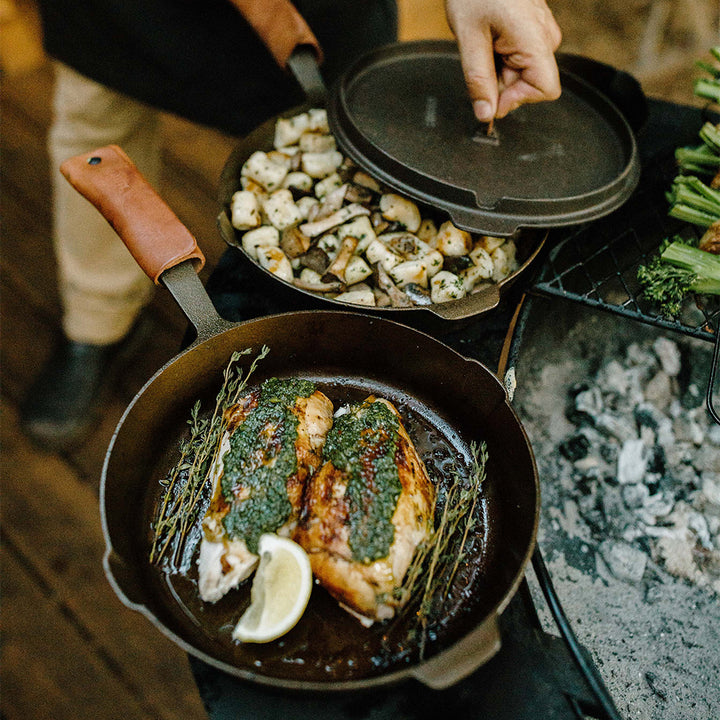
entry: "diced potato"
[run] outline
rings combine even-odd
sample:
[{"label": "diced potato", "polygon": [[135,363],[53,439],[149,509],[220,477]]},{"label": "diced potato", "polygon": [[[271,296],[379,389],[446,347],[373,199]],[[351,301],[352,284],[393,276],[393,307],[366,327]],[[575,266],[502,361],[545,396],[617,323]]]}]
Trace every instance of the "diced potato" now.
[{"label": "diced potato", "polygon": [[244,164],[242,168],[241,173],[263,186],[268,192],[272,192],[280,187],[288,171],[286,167],[272,161],[265,152],[256,150]]},{"label": "diced potato", "polygon": [[334,173],[344,160],[342,155],[337,149],[319,153],[306,152],[302,156],[302,170],[314,178],[324,178]]},{"label": "diced potato", "polygon": [[378,238],[369,244],[365,252],[367,260],[372,264],[379,263],[386,271],[390,271],[394,266],[402,263],[402,258],[391,251]]},{"label": "diced potato", "polygon": [[437,243],[437,249],[444,255],[450,257],[458,257],[468,254],[472,249],[472,239],[470,233],[458,228],[450,221],[446,221],[441,226],[436,237]]},{"label": "diced potato", "polygon": [[308,130],[321,133],[329,133],[329,128],[326,109],[322,108],[313,108],[308,111]]},{"label": "diced potato", "polygon": [[336,142],[334,136],[329,134],[322,134],[314,132],[305,132],[299,139],[299,147],[302,152],[324,152],[336,149]]},{"label": "diced potato", "polygon": [[438,250],[432,250],[416,259],[420,260],[424,264],[428,277],[431,278],[437,274],[438,272],[442,270],[444,262],[444,257]]},{"label": "diced potato", "polygon": [[461,278],[453,273],[443,270],[435,275],[430,282],[431,290],[431,299],[433,303],[439,303],[461,298],[467,294]]},{"label": "diced potato", "polygon": [[369,287],[366,286],[360,289],[355,289],[342,293],[334,298],[339,301],[358,305],[369,306],[375,306],[375,296]]},{"label": "diced potato", "polygon": [[262,198],[267,195],[265,188],[254,180],[246,176],[241,176],[241,188],[248,191],[252,192]]},{"label": "diced potato", "polygon": [[322,276],[317,272],[309,268],[305,268],[300,272],[299,279],[303,282],[309,284],[322,284]]},{"label": "diced potato", "polygon": [[364,260],[356,255],[349,260],[345,270],[344,278],[347,285],[353,285],[366,279],[372,275],[372,270]]},{"label": "diced potato", "polygon": [[354,252],[359,255],[364,252],[372,241],[376,239],[376,235],[372,226],[370,219],[366,216],[360,216],[347,223],[338,227],[337,232],[338,236],[341,240],[348,236],[353,237],[358,240],[358,244]]},{"label": "diced potato", "polygon": [[279,247],[260,245],[256,250],[258,261],[261,266],[278,277],[288,282],[292,282],[293,278],[293,271],[290,261]]},{"label": "diced potato", "polygon": [[277,149],[296,144],[300,137],[310,127],[310,116],[307,112],[288,118],[282,118],[278,119],[275,126],[274,143],[274,147]]},{"label": "diced potato", "polygon": [[265,225],[255,229],[250,230],[243,235],[242,240],[242,247],[252,258],[257,259],[257,248],[260,246],[272,246],[279,247],[280,234],[276,227]]},{"label": "diced potato", "polygon": [[501,246],[505,242],[505,238],[490,236],[481,236],[477,241],[476,245],[478,245],[484,249],[489,253],[492,253],[497,247]]},{"label": "diced potato", "polygon": [[401,256],[408,259],[412,259],[420,251],[420,240],[412,233],[404,230],[400,232],[387,232],[377,236],[389,249]]},{"label": "diced potato", "polygon": [[321,199],[333,190],[337,189],[343,185],[343,181],[337,173],[333,173],[322,180],[319,181],[315,184],[314,193],[317,198]]},{"label": "diced potato", "polygon": [[298,199],[296,203],[297,206],[303,219],[303,220],[307,220],[309,216],[311,208],[318,205],[319,201],[315,198],[309,196],[305,196]]},{"label": "diced potato", "polygon": [[248,190],[239,190],[233,194],[231,202],[231,222],[234,227],[239,230],[248,230],[257,227],[261,224],[262,220],[260,212],[260,205],[256,194]]},{"label": "diced potato", "polygon": [[386,193],[380,197],[380,210],[384,218],[387,220],[400,223],[409,231],[414,234],[419,228],[421,221],[421,217],[420,212],[416,204],[410,200],[394,193]]},{"label": "diced potato", "polygon": [[400,288],[410,283],[414,283],[423,287],[428,287],[428,276],[427,269],[422,260],[408,260],[395,266],[389,271],[389,275]]},{"label": "diced potato", "polygon": [[417,234],[418,238],[435,248],[436,245],[434,244],[436,237],[438,231],[434,221],[431,219],[423,219],[421,222],[416,234]]},{"label": "diced potato", "polygon": [[282,184],[284,188],[291,189],[296,189],[305,192],[311,191],[313,186],[313,179],[305,173],[298,171],[288,173]]},{"label": "diced potato", "polygon": [[471,252],[469,255],[476,267],[480,268],[480,270],[476,271],[477,277],[487,279],[492,276],[494,267],[492,258],[488,252],[481,246],[477,245]]},{"label": "diced potato", "polygon": [[490,263],[489,274],[487,264],[474,264],[460,273],[463,285],[467,293],[471,292],[479,282],[486,280],[491,276],[493,267],[491,260]]},{"label": "diced potato", "polygon": [[297,224],[302,221],[302,214],[296,205],[293,199],[292,194],[289,189],[281,189],[276,191],[267,198],[263,205],[263,209],[270,223],[279,230],[284,230]]},{"label": "diced potato", "polygon": [[491,254],[493,266],[492,280],[497,283],[501,281],[510,275],[515,269],[514,256],[508,253],[504,245],[496,248]]},{"label": "diced potato", "polygon": [[286,170],[290,171],[292,167],[293,162],[293,158],[287,153],[275,150],[267,153],[268,158],[269,160],[286,168]]}]

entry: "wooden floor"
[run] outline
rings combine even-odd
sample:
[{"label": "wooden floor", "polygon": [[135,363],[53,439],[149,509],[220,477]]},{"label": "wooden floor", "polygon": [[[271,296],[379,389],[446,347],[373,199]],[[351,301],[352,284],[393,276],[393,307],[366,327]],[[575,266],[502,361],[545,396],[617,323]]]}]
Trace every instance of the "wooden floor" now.
[{"label": "wooden floor", "polygon": [[[98,512],[98,483],[105,450],[121,411],[147,378],[177,351],[186,323],[166,293],[159,292],[143,318],[153,337],[118,376],[92,435],[75,451],[59,454],[32,446],[19,429],[17,406],[59,334],[60,315],[50,237],[51,212],[45,139],[50,119],[51,70],[39,47],[36,21],[31,0],[0,0],[2,67],[2,253],[0,257],[1,376],[2,512],[2,644],[0,660],[1,696],[0,715],[4,720],[55,719],[192,720],[205,717],[184,653],[160,635],[143,617],[122,607],[102,574],[103,543]],[[230,138],[168,117],[164,145],[165,181],[162,195],[199,240],[212,268],[223,248],[215,227],[217,178],[234,142]],[[404,6],[405,37],[448,34],[437,0]],[[659,81],[665,84],[667,98],[690,97],[667,73]]]}]

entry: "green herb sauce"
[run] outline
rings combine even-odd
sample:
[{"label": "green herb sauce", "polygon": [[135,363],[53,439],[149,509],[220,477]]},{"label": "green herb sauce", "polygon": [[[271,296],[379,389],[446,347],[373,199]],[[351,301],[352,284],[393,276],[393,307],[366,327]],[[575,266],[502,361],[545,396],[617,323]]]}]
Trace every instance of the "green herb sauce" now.
[{"label": "green herb sauce", "polygon": [[317,389],[311,381],[296,379],[283,380],[272,377],[261,386],[257,405],[230,438],[230,448],[223,458],[224,470],[221,482],[222,492],[231,508],[223,520],[226,533],[230,539],[243,539],[250,551],[256,553],[260,536],[266,532],[274,532],[287,521],[293,509],[287,495],[287,480],[297,472],[296,442],[298,421],[292,410],[297,398],[310,396]]},{"label": "green herb sauce", "polygon": [[366,402],[352,407],[350,412],[337,417],[324,445],[324,459],[346,475],[348,480],[345,497],[348,501],[350,526],[349,545],[354,559],[365,564],[388,556],[394,537],[394,526],[391,521],[402,489],[395,459],[399,438],[399,421],[395,414],[382,402]]}]

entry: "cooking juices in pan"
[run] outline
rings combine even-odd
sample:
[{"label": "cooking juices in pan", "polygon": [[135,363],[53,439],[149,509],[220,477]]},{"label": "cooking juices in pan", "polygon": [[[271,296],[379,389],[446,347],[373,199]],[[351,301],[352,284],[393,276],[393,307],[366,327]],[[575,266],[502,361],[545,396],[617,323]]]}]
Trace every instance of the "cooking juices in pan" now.
[{"label": "cooking juices in pan", "polygon": [[[176,622],[195,637],[198,648],[235,666],[265,677],[324,682],[369,677],[394,671],[419,660],[421,651],[431,656],[436,642],[449,643],[458,635],[458,623],[452,620],[458,615],[482,610],[483,603],[491,604],[483,590],[488,583],[488,568],[492,566],[497,525],[492,483],[486,483],[475,509],[477,525],[466,548],[467,562],[461,563],[436,623],[428,626],[425,638],[413,612],[401,608],[394,619],[365,628],[342,608],[321,586],[315,584],[308,608],[297,626],[286,635],[271,643],[245,645],[231,640],[232,629],[250,602],[251,577],[216,603],[206,603],[200,600],[197,585],[197,546],[194,550],[188,573],[173,573],[162,567],[148,564],[148,575],[153,591],[169,609]],[[401,413],[405,426],[439,491],[436,518],[443,512],[444,495],[456,473],[468,474],[469,447],[432,409],[395,389],[357,379],[309,377],[333,402],[335,408],[348,403],[362,401],[371,393],[389,399]],[[145,526],[149,529],[162,495],[160,481],[178,458],[178,446],[170,447],[156,469],[145,513]],[[490,457],[487,473],[492,473],[492,461]]]}]

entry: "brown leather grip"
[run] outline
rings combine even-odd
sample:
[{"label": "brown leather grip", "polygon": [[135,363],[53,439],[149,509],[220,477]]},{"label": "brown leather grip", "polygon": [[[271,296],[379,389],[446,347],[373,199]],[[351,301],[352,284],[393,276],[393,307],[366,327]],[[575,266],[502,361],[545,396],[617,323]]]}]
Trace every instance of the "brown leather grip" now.
[{"label": "brown leather grip", "polygon": [[114,144],[70,158],[60,166],[60,170],[74,188],[93,204],[116,231],[144,272],[158,285],[162,272],[186,260],[193,260],[196,270],[200,270],[206,261],[193,236],[143,176],[123,150]]},{"label": "brown leather grip", "polygon": [[299,45],[308,45],[313,47],[319,64],[323,61],[322,51],[319,43],[309,26],[290,0],[231,0],[255,31],[271,53],[280,67],[286,68],[287,62],[293,51]]}]

